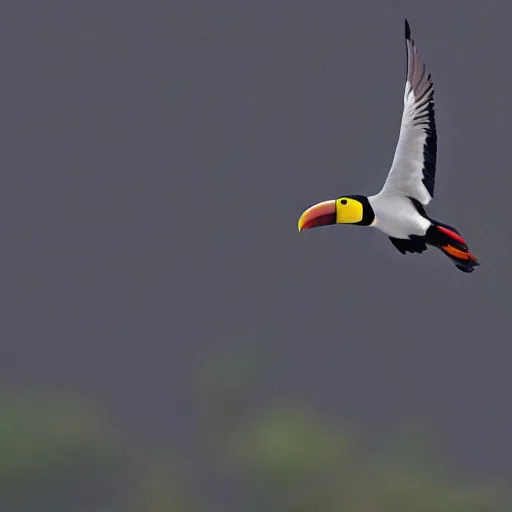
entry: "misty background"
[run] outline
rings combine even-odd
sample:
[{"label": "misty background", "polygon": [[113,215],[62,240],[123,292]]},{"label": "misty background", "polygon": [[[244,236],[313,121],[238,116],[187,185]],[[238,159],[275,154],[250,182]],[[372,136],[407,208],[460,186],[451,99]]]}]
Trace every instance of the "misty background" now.
[{"label": "misty background", "polygon": [[[85,453],[100,453],[90,464],[106,473],[105,494],[112,503],[128,493],[133,463],[170,452],[177,476],[162,477],[164,488],[181,479],[204,511],[245,505],[261,491],[248,491],[240,470],[218,471],[219,461],[248,422],[277,421],[289,408],[308,411],[316,423],[359,435],[363,446],[389,447],[395,439],[417,434],[445,460],[442,464],[463,478],[509,489],[512,483],[510,298],[510,174],[512,7],[508,2],[345,1],[236,3],[104,2],[28,2],[4,4],[0,18],[2,189],[4,243],[1,250],[3,320],[0,365],[6,423],[19,426],[8,432],[16,436],[35,424],[33,407],[43,416],[41,431],[24,433],[20,439],[40,439],[43,469],[58,452],[57,472],[69,467],[66,457],[80,445]],[[482,264],[472,276],[462,274],[439,252],[402,256],[382,234],[357,227],[334,227],[298,234],[297,218],[311,204],[345,194],[377,192],[385,180],[398,137],[405,77],[404,17],[408,18],[421,55],[434,79],[439,147],[435,198],[428,213],[460,230]],[[78,488],[61,510],[87,510]],[[77,421],[82,426],[67,448],[57,442]],[[35,476],[41,472],[31,449],[22,456]],[[21,475],[14,494],[37,484]],[[80,466],[74,482],[91,482]],[[115,498],[106,483],[116,481]],[[115,447],[124,455],[121,469]],[[14,446],[7,437],[4,454]]]}]

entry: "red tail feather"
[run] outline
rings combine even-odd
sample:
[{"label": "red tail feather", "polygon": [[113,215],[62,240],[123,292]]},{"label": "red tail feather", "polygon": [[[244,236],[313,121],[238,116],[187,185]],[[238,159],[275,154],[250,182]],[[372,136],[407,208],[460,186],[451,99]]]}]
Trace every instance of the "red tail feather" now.
[{"label": "red tail feather", "polygon": [[457,233],[449,229],[442,226],[436,225],[437,229],[462,244],[467,245],[466,241]]}]

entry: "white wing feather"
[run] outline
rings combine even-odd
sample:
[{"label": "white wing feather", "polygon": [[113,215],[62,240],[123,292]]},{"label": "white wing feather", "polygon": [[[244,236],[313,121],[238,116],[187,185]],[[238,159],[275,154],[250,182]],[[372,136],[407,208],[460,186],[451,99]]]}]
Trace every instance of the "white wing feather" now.
[{"label": "white wing feather", "polygon": [[431,75],[427,73],[425,65],[420,59],[414,42],[411,38],[409,26],[406,20],[407,76],[404,98],[404,107],[399,138],[391,168],[381,193],[383,195],[397,195],[411,197],[417,200],[424,205],[428,204],[433,198],[436,166],[437,144],[434,105],[434,89]]}]

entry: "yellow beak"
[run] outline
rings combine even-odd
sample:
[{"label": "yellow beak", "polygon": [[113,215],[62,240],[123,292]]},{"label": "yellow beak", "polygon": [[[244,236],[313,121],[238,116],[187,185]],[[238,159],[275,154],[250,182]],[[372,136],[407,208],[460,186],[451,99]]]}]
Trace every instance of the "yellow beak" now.
[{"label": "yellow beak", "polygon": [[304,211],[298,222],[298,228],[299,232],[303,230],[322,226],[331,225],[336,223],[336,200],[329,200],[317,204]]}]

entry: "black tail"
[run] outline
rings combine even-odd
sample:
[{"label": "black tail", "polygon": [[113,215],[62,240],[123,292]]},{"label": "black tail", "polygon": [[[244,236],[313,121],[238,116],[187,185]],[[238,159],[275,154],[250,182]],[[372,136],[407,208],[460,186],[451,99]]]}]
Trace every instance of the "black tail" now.
[{"label": "black tail", "polygon": [[448,225],[430,219],[433,223],[426,234],[426,242],[429,244],[439,248],[442,252],[450,258],[458,269],[466,273],[471,273],[480,265],[477,258],[470,253],[466,242],[456,229]]}]

